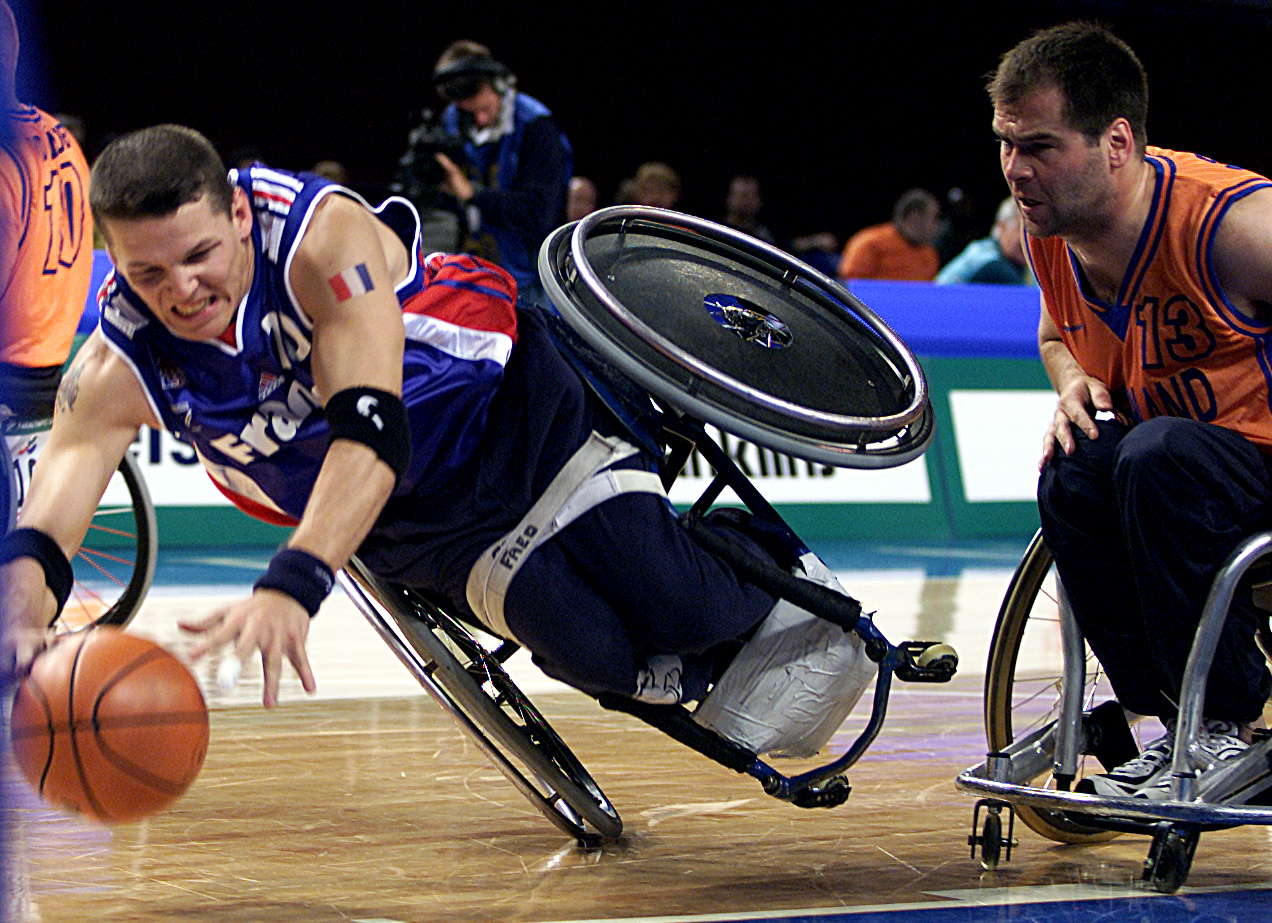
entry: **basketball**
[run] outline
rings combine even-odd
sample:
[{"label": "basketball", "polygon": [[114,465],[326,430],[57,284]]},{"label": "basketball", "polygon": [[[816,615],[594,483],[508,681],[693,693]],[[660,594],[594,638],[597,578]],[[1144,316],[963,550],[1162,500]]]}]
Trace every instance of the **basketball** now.
[{"label": "basketball", "polygon": [[135,820],[165,808],[186,791],[203,766],[210,732],[206,702],[194,677],[182,663],[154,642],[111,628],[98,628],[66,635],[35,659],[31,672],[17,690],[12,708],[11,733],[14,756],[24,775],[47,802],[109,824]]}]

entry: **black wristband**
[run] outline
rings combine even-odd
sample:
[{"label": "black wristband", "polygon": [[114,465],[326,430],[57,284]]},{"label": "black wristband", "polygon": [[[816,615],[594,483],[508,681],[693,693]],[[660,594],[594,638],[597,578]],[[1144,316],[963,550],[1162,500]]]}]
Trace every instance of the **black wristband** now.
[{"label": "black wristband", "polygon": [[393,471],[399,482],[409,466],[411,450],[411,437],[407,413],[401,398],[389,392],[374,388],[358,386],[339,391],[330,398],[324,408],[332,439],[347,439],[368,445]]},{"label": "black wristband", "polygon": [[265,573],[254,583],[254,589],[272,589],[283,593],[293,598],[305,609],[311,618],[316,614],[322,602],[332,590],[334,579],[333,570],[323,561],[310,553],[297,549],[285,548],[274,554]]},{"label": "black wristband", "polygon": [[44,532],[33,528],[24,527],[13,530],[0,539],[0,564],[8,563],[19,557],[31,557],[40,564],[44,572],[46,584],[53,593],[57,602],[57,611],[59,615],[69,597],[73,583],[73,571],[70,563],[55,540]]}]

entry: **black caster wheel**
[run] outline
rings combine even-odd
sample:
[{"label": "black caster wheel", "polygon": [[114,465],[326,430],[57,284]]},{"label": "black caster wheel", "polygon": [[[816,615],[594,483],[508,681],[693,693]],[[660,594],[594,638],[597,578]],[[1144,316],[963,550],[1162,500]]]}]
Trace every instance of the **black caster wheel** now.
[{"label": "black caster wheel", "polygon": [[1001,815],[992,812],[986,814],[982,828],[980,847],[980,860],[982,868],[988,871],[995,870],[998,866],[1001,854],[1002,838],[1002,826]]},{"label": "black caster wheel", "polygon": [[1187,879],[1199,838],[1199,831],[1168,825],[1155,834],[1149,855],[1145,862],[1143,880],[1152,890],[1164,893],[1174,893]]},{"label": "black caster wheel", "polygon": [[[1014,825],[1015,809],[1013,804],[993,799],[981,799],[975,805],[973,817],[972,832],[968,837],[972,857],[976,858],[978,853],[983,870],[992,871],[998,867],[1000,860],[1010,860],[1012,848],[1017,845],[1014,836]],[[1005,837],[1003,830],[1003,814],[1006,810],[1008,822]],[[983,822],[981,818],[982,808],[985,812]]]}]

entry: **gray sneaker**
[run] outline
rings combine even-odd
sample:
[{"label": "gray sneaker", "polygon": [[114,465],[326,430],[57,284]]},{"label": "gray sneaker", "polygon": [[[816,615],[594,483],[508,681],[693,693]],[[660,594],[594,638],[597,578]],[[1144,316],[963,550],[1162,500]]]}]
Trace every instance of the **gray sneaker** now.
[{"label": "gray sneaker", "polygon": [[[1197,788],[1199,800],[1211,801],[1211,797],[1207,797],[1206,791],[1213,788],[1218,778],[1230,774],[1235,763],[1251,746],[1239,737],[1241,727],[1237,723],[1215,719],[1204,719],[1201,737],[1200,748],[1194,752],[1203,765],[1198,767]],[[1166,770],[1150,785],[1144,787],[1133,796],[1156,801],[1170,800],[1172,796],[1172,776],[1168,762]]]},{"label": "gray sneaker", "polygon": [[1076,792],[1112,797],[1133,797],[1141,795],[1145,789],[1156,784],[1164,777],[1167,781],[1167,797],[1169,793],[1169,782],[1175,732],[1175,721],[1166,721],[1166,734],[1149,743],[1138,756],[1118,766],[1107,773],[1089,776],[1079,781],[1075,787]]}]

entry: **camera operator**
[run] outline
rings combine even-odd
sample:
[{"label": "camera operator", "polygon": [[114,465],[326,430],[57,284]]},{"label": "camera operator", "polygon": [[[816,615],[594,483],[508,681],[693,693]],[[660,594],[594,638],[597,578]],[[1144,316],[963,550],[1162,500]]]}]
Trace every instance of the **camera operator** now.
[{"label": "camera operator", "polygon": [[545,105],[516,89],[516,77],[482,45],[465,39],[451,44],[439,58],[433,76],[434,87],[448,104],[441,117],[441,127],[448,137],[462,139],[462,162],[456,152],[439,146],[432,154],[443,173],[439,187],[460,202],[468,236],[464,249],[498,262],[516,278],[522,299],[537,303],[544,299],[536,267],[538,248],[547,235],[565,221],[565,202],[573,165],[570,145]]}]

